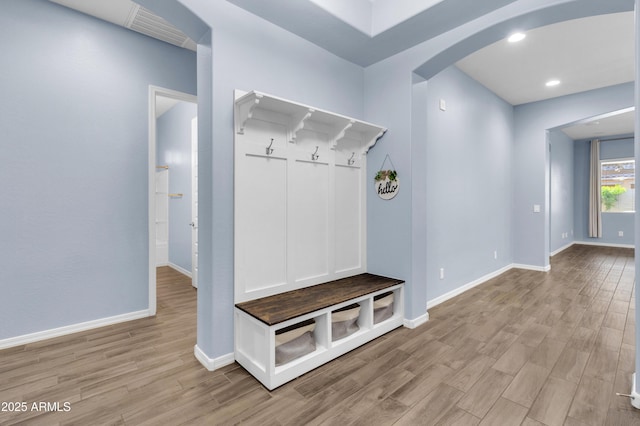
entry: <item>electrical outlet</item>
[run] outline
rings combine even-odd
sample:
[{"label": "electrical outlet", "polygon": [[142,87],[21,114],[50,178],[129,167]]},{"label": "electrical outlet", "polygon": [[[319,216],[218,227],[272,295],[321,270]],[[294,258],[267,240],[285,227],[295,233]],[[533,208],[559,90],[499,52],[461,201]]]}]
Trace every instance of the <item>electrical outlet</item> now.
[{"label": "electrical outlet", "polygon": [[619,237],[623,237],[624,236],[624,232],[622,231],[618,231],[618,235]]},{"label": "electrical outlet", "polygon": [[494,259],[497,259],[498,257],[498,253],[496,249],[494,252]]},{"label": "electrical outlet", "polygon": [[444,279],[444,268],[440,268],[440,278],[441,280]]}]

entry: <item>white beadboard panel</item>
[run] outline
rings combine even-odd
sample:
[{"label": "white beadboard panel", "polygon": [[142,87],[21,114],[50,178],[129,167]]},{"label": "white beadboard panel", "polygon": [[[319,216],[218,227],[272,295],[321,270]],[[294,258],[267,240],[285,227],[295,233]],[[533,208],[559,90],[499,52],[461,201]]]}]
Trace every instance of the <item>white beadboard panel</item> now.
[{"label": "white beadboard panel", "polygon": [[293,163],[293,175],[291,181],[293,201],[290,206],[292,236],[294,240],[294,267],[295,281],[301,281],[312,278],[328,275],[328,257],[329,211],[328,207],[329,191],[329,164],[302,160],[298,160]]},{"label": "white beadboard panel", "polygon": [[335,167],[335,245],[334,249],[335,263],[335,272],[339,273],[350,270],[356,270],[362,267],[362,239],[363,235],[361,223],[362,213],[362,197],[361,172],[359,168],[340,166]]},{"label": "white beadboard panel", "polygon": [[242,243],[238,254],[239,278],[245,292],[249,293],[263,289],[286,284],[287,280],[286,258],[287,252],[287,163],[285,159],[253,155],[245,155],[242,167],[248,178],[236,181],[236,189],[241,202],[236,213],[236,230]]}]

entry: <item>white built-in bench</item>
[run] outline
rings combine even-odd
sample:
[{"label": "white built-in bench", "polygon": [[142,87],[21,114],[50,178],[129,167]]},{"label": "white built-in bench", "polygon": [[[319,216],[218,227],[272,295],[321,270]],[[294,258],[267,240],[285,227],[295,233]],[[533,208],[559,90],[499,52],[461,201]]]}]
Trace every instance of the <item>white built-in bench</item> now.
[{"label": "white built-in bench", "polygon": [[[267,388],[271,390],[402,325],[404,316],[403,280],[394,279],[366,273],[354,276],[236,304],[235,313],[235,359]],[[306,340],[299,345],[314,344],[310,353],[278,363],[276,359],[276,341],[284,335],[283,331],[289,331],[303,325],[298,333],[294,330],[289,333],[299,334],[303,332]],[[332,334],[332,316],[334,321],[338,318],[357,318],[350,328],[358,331],[337,339]],[[387,305],[385,314],[374,316],[374,304],[378,305],[386,301]],[[341,309],[347,308],[355,315],[334,315]]]}]

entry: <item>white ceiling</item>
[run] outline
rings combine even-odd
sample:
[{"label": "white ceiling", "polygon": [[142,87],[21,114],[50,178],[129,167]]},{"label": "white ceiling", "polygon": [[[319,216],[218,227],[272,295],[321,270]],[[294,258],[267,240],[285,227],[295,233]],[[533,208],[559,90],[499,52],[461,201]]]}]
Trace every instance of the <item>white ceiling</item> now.
[{"label": "white ceiling", "polygon": [[[511,44],[505,39],[477,51],[455,64],[470,76],[513,105],[517,105],[634,81],[634,12],[621,12],[567,21],[527,31],[525,40]],[[575,140],[630,134],[634,134],[635,112],[623,111],[592,118],[563,128],[563,132]],[[551,79],[559,79],[561,84],[547,88],[544,83]]]},{"label": "white ceiling", "polygon": [[433,7],[444,0],[320,0],[308,0],[339,19],[370,37],[374,37],[388,30]]},{"label": "white ceiling", "polygon": [[[379,0],[372,2],[360,0],[226,0],[327,50],[349,61],[362,66],[368,66],[425,41],[431,39],[516,1],[512,0]],[[603,4],[603,0],[580,0],[589,3],[584,9],[610,9],[609,0]],[[617,2],[634,0],[614,0]]]},{"label": "white ceiling", "polygon": [[[516,105],[633,81],[634,77],[634,33],[633,12],[620,12],[567,21],[526,31],[527,37],[520,43],[510,44],[503,40],[481,49],[458,62],[459,68],[511,104]],[[508,4],[515,0],[488,0],[469,2],[462,9],[458,0],[349,0],[295,0],[295,7],[287,0],[227,0],[315,43],[355,63],[365,66],[415,45],[492,10]],[[145,14],[155,15],[130,0],[49,0],[128,28],[141,8]],[[585,138],[599,135],[584,136],[585,132],[600,131],[610,134],[633,133],[633,114],[624,114],[618,118],[608,117],[600,119],[598,125],[579,123],[565,132]],[[180,32],[162,19],[151,17],[145,24],[162,27],[161,31],[148,30],[147,35],[161,39],[168,28]],[[561,79],[561,84],[552,88],[545,87],[544,82],[551,78]],[[195,50],[195,43],[182,34],[186,40],[183,47]],[[585,2],[585,7],[605,7],[603,2]]]},{"label": "white ceiling", "polygon": [[[622,12],[567,21],[531,30],[526,33],[526,39],[513,44],[503,40],[477,51],[456,63],[459,68],[512,105],[516,105],[633,81],[634,77],[634,21],[633,12]],[[554,87],[545,87],[545,82],[551,79],[558,79],[562,83]]]},{"label": "white ceiling", "polygon": [[620,111],[616,111],[602,116],[590,118],[560,129],[573,140],[582,140],[594,138],[605,138],[611,136],[616,136],[634,134],[634,126],[635,108],[630,108]]}]

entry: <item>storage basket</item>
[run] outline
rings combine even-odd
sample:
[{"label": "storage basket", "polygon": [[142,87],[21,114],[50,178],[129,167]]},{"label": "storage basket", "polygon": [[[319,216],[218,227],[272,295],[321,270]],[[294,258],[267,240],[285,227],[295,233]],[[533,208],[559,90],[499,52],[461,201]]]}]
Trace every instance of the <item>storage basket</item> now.
[{"label": "storage basket", "polygon": [[315,328],[315,320],[311,319],[276,331],[275,340],[275,364],[278,366],[285,364],[314,351],[316,347],[314,332]]},{"label": "storage basket", "polygon": [[374,297],[374,324],[379,323],[392,317],[393,316],[394,292],[388,292],[375,296]]},{"label": "storage basket", "polygon": [[332,312],[332,341],[342,339],[358,331],[359,329],[358,321],[360,310],[360,304],[353,304],[339,309]]}]

